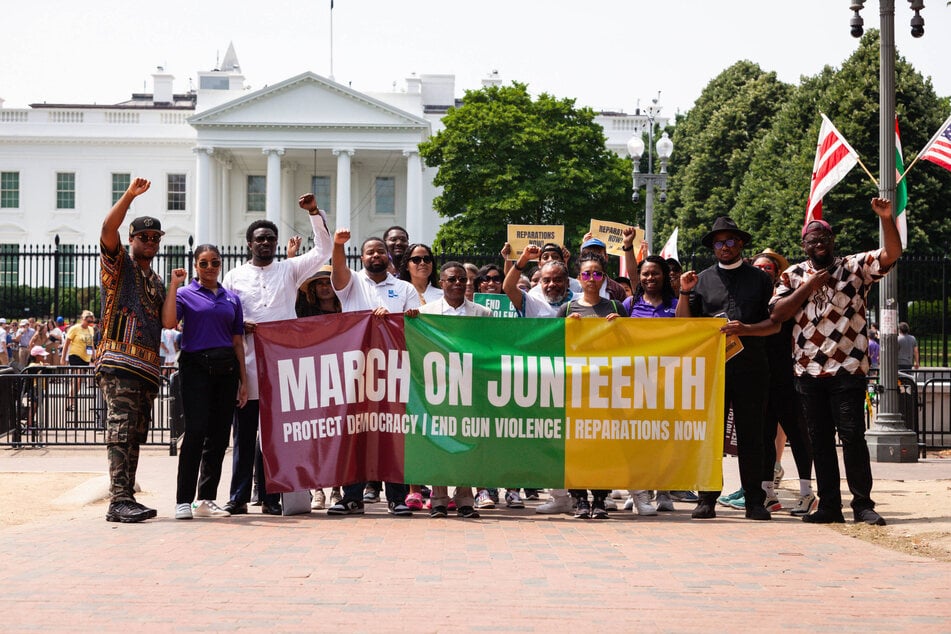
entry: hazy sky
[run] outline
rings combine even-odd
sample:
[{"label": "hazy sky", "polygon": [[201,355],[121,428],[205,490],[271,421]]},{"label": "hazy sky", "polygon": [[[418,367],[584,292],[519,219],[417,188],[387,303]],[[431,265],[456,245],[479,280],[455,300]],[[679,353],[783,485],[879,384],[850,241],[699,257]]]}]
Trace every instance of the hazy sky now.
[{"label": "hazy sky", "polygon": [[[849,32],[849,0],[720,0],[484,0],[477,2],[421,0],[335,0],[333,24],[334,79],[362,91],[386,91],[413,72],[456,74],[456,97],[496,69],[506,83],[515,80],[527,83],[534,94],[545,91],[598,109],[633,111],[639,98],[645,104],[660,91],[664,115],[688,110],[708,81],[737,60],[749,59],[788,83],[818,72],[826,63],[837,67],[858,45]],[[175,92],[186,91],[197,70],[210,70],[232,41],[248,83],[254,90],[308,70],[330,75],[330,0],[230,0],[178,0],[113,2],[49,0],[41,3],[4,2],[0,54],[0,94],[7,107],[23,107],[30,103],[115,103],[129,98],[131,92],[151,92],[151,74],[159,64],[175,75]],[[951,95],[951,8],[933,0],[924,11],[925,37],[910,38],[908,2],[895,0],[898,52],[932,80],[939,96]],[[879,3],[871,0],[862,14],[867,28],[879,27]]]}]

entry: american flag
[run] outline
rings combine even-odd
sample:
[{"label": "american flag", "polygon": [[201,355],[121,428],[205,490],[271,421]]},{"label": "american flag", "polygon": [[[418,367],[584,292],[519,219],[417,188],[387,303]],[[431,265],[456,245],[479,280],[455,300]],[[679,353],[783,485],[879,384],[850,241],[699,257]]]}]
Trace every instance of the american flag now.
[{"label": "american flag", "polygon": [[951,170],[951,117],[949,117],[921,153],[921,158],[937,164],[946,169]]}]

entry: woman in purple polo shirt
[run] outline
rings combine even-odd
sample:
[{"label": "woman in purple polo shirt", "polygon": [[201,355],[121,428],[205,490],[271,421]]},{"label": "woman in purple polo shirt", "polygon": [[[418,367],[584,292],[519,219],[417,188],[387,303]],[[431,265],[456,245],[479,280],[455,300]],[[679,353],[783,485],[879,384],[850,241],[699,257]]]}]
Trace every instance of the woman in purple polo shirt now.
[{"label": "woman in purple polo shirt", "polygon": [[[632,296],[625,300],[623,305],[631,317],[644,318],[659,318],[674,317],[678,300],[671,282],[669,265],[665,259],[656,255],[648,255],[637,266],[637,283]],[[669,491],[657,491],[656,501],[657,505],[656,509],[650,504],[648,491],[633,490],[628,503],[637,510],[639,515],[656,515],[657,511],[673,511],[674,507]]]},{"label": "woman in purple polo shirt", "polygon": [[187,273],[183,268],[173,269],[169,289],[163,308],[163,327],[174,328],[179,321],[183,323],[179,369],[182,387],[182,401],[185,418],[185,430],[179,457],[175,519],[190,519],[194,517],[226,517],[230,514],[215,503],[225,453],[228,447],[235,405],[242,408],[247,400],[243,337],[243,313],[239,297],[218,284],[221,265],[220,251],[214,245],[204,244],[197,247],[195,253],[195,270],[197,277],[183,287]]}]

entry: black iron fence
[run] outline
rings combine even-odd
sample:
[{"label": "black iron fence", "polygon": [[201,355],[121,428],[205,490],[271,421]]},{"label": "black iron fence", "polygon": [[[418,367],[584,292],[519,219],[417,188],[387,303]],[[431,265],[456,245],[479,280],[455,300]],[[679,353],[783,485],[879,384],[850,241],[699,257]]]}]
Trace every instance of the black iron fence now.
[{"label": "black iron fence", "polygon": [[[10,367],[0,370],[0,445],[16,448],[65,445],[105,445],[105,404],[91,367],[36,366],[20,371]],[[171,453],[175,452],[175,440],[171,427],[175,405],[168,378],[173,368],[166,368],[159,394],[155,402],[150,430],[146,444],[169,446]]]}]

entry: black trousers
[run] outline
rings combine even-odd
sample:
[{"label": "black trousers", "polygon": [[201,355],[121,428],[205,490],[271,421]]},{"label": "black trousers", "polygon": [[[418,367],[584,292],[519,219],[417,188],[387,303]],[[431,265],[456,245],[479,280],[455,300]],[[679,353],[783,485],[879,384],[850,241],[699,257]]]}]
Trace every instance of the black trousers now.
[{"label": "black trousers", "polygon": [[[727,362],[725,382],[725,404],[732,404],[734,425],[736,430],[738,462],[741,484],[745,492],[746,508],[764,505],[765,493],[762,488],[763,479],[773,479],[771,470],[768,478],[763,478],[764,444],[764,431],[767,394],[769,385],[769,367],[764,355],[748,355],[744,353]],[[713,505],[721,491],[702,491],[700,495],[702,503]]]},{"label": "black trousers", "polygon": [[185,418],[185,429],[179,456],[176,499],[178,504],[196,500],[196,485],[198,500],[216,500],[224,456],[229,442],[239,380],[238,371],[224,375],[211,375],[190,353],[182,352],[179,362],[182,387],[182,401]]},{"label": "black trousers", "polygon": [[[262,493],[266,490],[263,462],[258,435],[259,423],[259,400],[248,400],[244,408],[236,409],[234,417],[233,444],[233,469],[229,500],[235,504],[247,504],[251,499],[252,479]],[[274,506],[280,502],[280,493],[265,493],[261,502]]]},{"label": "black trousers", "polygon": [[853,497],[851,505],[854,512],[874,508],[875,504],[870,496],[873,481],[870,465],[870,456],[865,437],[864,403],[867,384],[865,376],[849,375],[841,375],[832,377],[816,378],[803,376],[797,378],[796,387],[801,399],[803,413],[808,429],[813,452],[820,509],[841,513],[842,507],[840,473],[835,442],[836,433],[841,443],[847,482]]}]

